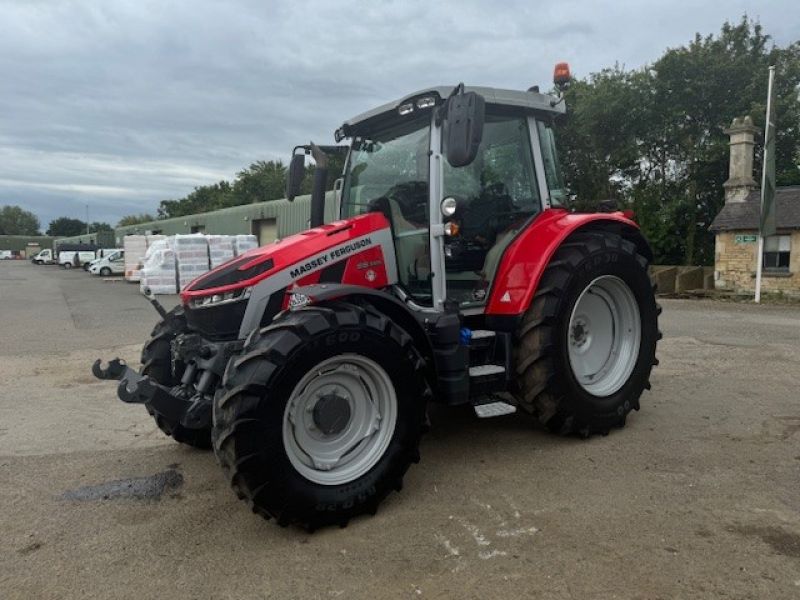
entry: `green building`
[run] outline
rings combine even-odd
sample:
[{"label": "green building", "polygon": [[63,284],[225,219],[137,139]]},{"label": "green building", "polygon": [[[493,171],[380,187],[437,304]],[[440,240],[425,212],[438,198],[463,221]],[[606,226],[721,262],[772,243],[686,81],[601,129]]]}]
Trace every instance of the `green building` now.
[{"label": "green building", "polygon": [[[306,229],[310,218],[310,195],[298,196],[292,203],[284,199],[241,205],[209,212],[154,221],[116,228],[115,246],[121,246],[125,235],[154,234],[168,235],[198,233],[227,235],[248,234],[256,235],[260,246]],[[328,192],[326,199],[325,221],[329,222],[335,219],[334,211],[333,192]]]},{"label": "green building", "polygon": [[52,248],[56,238],[49,236],[33,236],[11,235],[0,235],[0,250],[9,250],[16,256],[20,256],[24,258],[29,258],[43,249]]},{"label": "green building", "polygon": [[56,246],[66,244],[85,244],[89,245],[93,244],[101,248],[113,248],[117,246],[115,242],[115,231],[101,231],[96,232],[67,237],[59,237],[55,243]]}]

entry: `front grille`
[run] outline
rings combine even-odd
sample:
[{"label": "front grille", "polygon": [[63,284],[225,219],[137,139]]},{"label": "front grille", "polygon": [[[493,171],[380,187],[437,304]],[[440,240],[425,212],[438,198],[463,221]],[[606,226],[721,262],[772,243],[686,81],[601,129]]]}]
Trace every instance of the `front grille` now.
[{"label": "front grille", "polygon": [[185,315],[189,328],[215,340],[228,339],[234,339],[238,337],[239,330],[247,307],[247,299],[236,302],[225,303],[219,306],[208,306],[201,308],[194,308],[184,307]]}]

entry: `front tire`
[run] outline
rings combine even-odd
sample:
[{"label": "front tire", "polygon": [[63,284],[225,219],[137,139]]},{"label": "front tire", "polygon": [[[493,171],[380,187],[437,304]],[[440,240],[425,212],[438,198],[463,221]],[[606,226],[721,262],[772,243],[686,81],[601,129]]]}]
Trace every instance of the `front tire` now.
[{"label": "front tire", "polygon": [[250,338],[241,356],[230,361],[223,381],[224,391],[215,398],[212,440],[217,457],[236,494],[250,504],[254,512],[266,518],[275,517],[280,525],[298,524],[311,530],[328,524],[346,525],[350,518],[365,513],[374,514],[380,502],[392,491],[401,489],[403,476],[412,462],[417,462],[426,404],[431,393],[424,375],[425,363],[408,334],[375,308],[342,302],[290,312]]},{"label": "front tire", "polygon": [[[185,321],[182,306],[177,306],[170,311],[167,319],[160,321],[154,328],[149,339],[144,345],[141,356],[142,369],[141,373],[151,378],[157,383],[171,388],[180,384],[185,366],[181,361],[176,363],[173,370],[171,351],[171,341],[185,328]],[[156,424],[161,431],[178,442],[200,449],[207,450],[211,449],[211,428],[199,429],[186,428],[178,422],[168,419],[151,408],[149,404],[144,404],[147,411],[153,418]]]},{"label": "front tire", "polygon": [[597,231],[574,234],[562,244],[545,270],[530,308],[525,314],[517,338],[514,354],[520,405],[539,419],[550,431],[560,434],[577,434],[607,433],[611,428],[624,426],[629,411],[640,408],[639,400],[644,389],[650,389],[649,378],[652,366],[656,364],[656,343],[661,336],[657,324],[658,308],[647,270],[648,260],[637,252],[636,245],[614,233]]},{"label": "front tire", "polygon": [[111,269],[107,267],[104,267],[100,270],[99,275],[103,277],[108,277],[112,275]]}]

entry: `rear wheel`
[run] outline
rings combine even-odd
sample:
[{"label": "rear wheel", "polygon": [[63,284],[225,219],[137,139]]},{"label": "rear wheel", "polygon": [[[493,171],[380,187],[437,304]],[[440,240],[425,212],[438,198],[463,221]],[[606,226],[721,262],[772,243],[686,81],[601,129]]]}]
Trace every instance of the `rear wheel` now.
[{"label": "rear wheel", "polygon": [[640,408],[639,399],[644,389],[649,389],[649,377],[655,358],[656,344],[660,336],[657,325],[658,308],[647,271],[648,263],[633,243],[611,232],[587,232],[573,235],[559,248],[543,275],[531,306],[524,316],[515,348],[515,362],[520,405],[539,419],[549,430],[561,434],[578,433],[585,436],[594,433],[606,433],[610,428],[624,426],[629,411]]},{"label": "rear wheel", "polygon": [[[142,367],[141,372],[151,378],[156,382],[167,387],[173,387],[180,384],[185,366],[182,362],[176,362],[173,369],[171,351],[171,342],[182,330],[181,324],[185,324],[182,307],[178,306],[171,310],[168,318],[159,322],[154,328],[149,339],[143,348],[141,358]],[[193,429],[185,427],[178,422],[171,420],[156,412],[148,404],[144,404],[147,410],[153,418],[160,430],[178,442],[206,450],[211,448],[211,435],[210,428],[200,429]]]},{"label": "rear wheel", "polygon": [[62,267],[66,269],[70,269],[72,268],[72,264],[68,262],[64,263],[62,263]]},{"label": "rear wheel", "polygon": [[111,276],[112,273],[110,268],[108,267],[102,267],[99,272],[100,276],[107,277]]},{"label": "rear wheel", "polygon": [[290,313],[250,338],[243,356],[230,360],[224,380],[224,391],[215,398],[213,439],[215,452],[236,493],[261,516],[277,518],[279,525],[298,524],[311,529],[330,524],[345,525],[352,516],[376,512],[378,505],[392,489],[400,490],[408,465],[419,460],[418,448],[430,389],[423,374],[424,362],[408,334],[384,315],[370,306],[337,303],[322,307],[311,307]]}]

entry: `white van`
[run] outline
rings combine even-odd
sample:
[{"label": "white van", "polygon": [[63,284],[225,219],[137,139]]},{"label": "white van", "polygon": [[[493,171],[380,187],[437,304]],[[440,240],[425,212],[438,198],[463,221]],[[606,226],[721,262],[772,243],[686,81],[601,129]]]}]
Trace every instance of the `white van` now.
[{"label": "white van", "polygon": [[78,255],[78,267],[82,267],[95,259],[95,251],[84,251],[68,250],[59,252],[58,259],[58,264],[64,268],[69,269],[75,266],[75,256]]},{"label": "white van", "polygon": [[33,263],[38,265],[47,264],[53,264],[54,262],[53,251],[50,249],[42,249],[35,255],[30,259]]},{"label": "white van", "polygon": [[102,258],[92,261],[88,269],[91,274],[106,277],[116,274],[124,274],[125,268],[124,258],[125,250],[118,249]]}]

